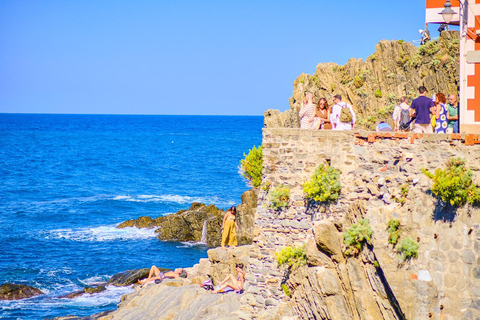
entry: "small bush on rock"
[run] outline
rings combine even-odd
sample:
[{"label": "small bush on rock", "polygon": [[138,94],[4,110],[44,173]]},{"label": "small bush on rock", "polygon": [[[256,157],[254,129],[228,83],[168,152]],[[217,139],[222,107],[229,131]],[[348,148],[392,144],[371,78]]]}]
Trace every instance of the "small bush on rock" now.
[{"label": "small bush on rock", "polygon": [[262,178],[263,158],[262,151],[262,146],[258,146],[258,150],[255,146],[249,151],[248,155],[244,154],[245,159],[240,160],[241,168],[241,172],[242,176],[246,178],[251,183],[254,188],[258,188],[261,184]]},{"label": "small bush on rock", "polygon": [[395,245],[396,245],[400,236],[401,235],[399,230],[400,224],[399,220],[395,219],[390,219],[387,224],[387,230],[389,234],[388,244],[389,243]]},{"label": "small bush on rock", "polygon": [[307,261],[306,253],[305,249],[305,245],[297,247],[285,247],[275,254],[278,265],[281,266],[287,264],[289,268],[295,269],[297,267],[305,265]]},{"label": "small bush on rock", "polygon": [[270,198],[269,196],[270,203],[269,208],[279,210],[281,209],[289,206],[290,194],[290,188],[281,184],[276,187],[270,192]]},{"label": "small bush on rock", "polygon": [[288,286],[286,284],[282,284],[282,289],[286,296],[291,297],[291,296]]},{"label": "small bush on rock", "polygon": [[465,166],[465,161],[466,160],[454,157],[447,161],[445,170],[438,168],[436,169],[434,174],[423,168],[421,169],[424,174],[433,180],[432,193],[441,197],[442,201],[453,206],[461,206],[468,202],[468,203],[476,205],[480,204],[480,187],[473,183],[471,170]]},{"label": "small bush on rock", "polygon": [[416,242],[410,237],[407,238],[402,240],[397,250],[398,253],[402,256],[404,260],[408,260],[412,258],[417,258],[418,256],[418,250],[419,246],[417,242]]},{"label": "small bush on rock", "polygon": [[364,243],[371,243],[372,230],[368,219],[360,219],[358,223],[353,224],[347,231],[343,233],[344,242],[346,246],[345,255],[356,255],[362,250]]},{"label": "small bush on rock", "polygon": [[314,201],[319,201],[323,202],[328,201],[334,201],[338,199],[341,188],[340,179],[339,181],[340,171],[337,169],[333,168],[325,164],[321,164],[315,171],[310,180],[303,184],[303,191],[305,194],[307,199],[310,199]]}]

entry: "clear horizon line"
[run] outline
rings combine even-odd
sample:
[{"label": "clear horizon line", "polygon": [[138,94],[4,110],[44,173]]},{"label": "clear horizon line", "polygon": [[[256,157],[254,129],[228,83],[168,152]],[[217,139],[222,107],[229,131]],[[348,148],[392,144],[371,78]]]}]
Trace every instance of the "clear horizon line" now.
[{"label": "clear horizon line", "polygon": [[0,114],[19,114],[52,115],[128,115],[151,116],[250,116],[259,117],[264,115],[230,115],[224,114],[226,115],[219,114],[213,115],[215,114],[143,114],[137,113],[139,114],[131,113],[117,113],[119,114],[111,113],[52,113],[32,112],[0,112]]}]

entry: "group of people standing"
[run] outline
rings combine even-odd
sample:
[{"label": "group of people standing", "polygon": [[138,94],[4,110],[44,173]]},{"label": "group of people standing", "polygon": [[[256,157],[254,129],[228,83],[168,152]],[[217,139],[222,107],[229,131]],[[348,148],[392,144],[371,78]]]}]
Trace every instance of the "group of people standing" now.
[{"label": "group of people standing", "polygon": [[300,128],[304,129],[343,130],[351,130],[356,120],[355,112],[350,104],[342,101],[342,95],[336,94],[333,98],[334,105],[330,109],[326,98],[320,98],[316,105],[313,101],[313,93],[307,92],[299,112],[300,124]]},{"label": "group of people standing", "polygon": [[419,97],[413,100],[410,106],[407,103],[407,97],[401,97],[399,105],[395,107],[393,114],[394,127],[395,131],[401,130],[406,131],[412,130],[417,133],[459,133],[459,127],[458,100],[456,95],[452,94],[448,95],[448,104],[446,96],[443,93],[439,92],[430,98],[426,96],[427,90],[425,86],[419,86]]}]

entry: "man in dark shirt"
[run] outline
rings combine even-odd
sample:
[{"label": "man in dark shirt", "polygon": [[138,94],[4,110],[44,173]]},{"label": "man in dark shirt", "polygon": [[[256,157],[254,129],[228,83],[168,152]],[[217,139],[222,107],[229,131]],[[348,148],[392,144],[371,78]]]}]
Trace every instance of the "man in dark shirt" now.
[{"label": "man in dark shirt", "polygon": [[416,117],[415,126],[413,132],[420,133],[433,133],[433,131],[430,120],[430,115],[431,113],[430,108],[434,106],[432,99],[426,97],[426,90],[425,86],[420,86],[418,90],[419,90],[419,97],[413,100],[410,109],[410,117]]}]

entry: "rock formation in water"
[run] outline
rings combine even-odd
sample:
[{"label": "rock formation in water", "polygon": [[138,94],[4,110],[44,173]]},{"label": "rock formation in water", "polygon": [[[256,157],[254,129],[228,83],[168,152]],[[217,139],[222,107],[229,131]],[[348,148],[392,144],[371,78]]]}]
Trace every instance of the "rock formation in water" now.
[{"label": "rock formation in water", "polygon": [[299,127],[298,114],[304,93],[309,91],[314,94],[314,102],[324,96],[331,105],[333,95],[341,94],[344,100],[352,105],[357,115],[357,127],[371,129],[380,121],[390,122],[394,106],[398,104],[398,99],[402,96],[407,96],[410,100],[418,95],[417,88],[421,85],[426,86],[429,95],[442,91],[445,95],[458,93],[459,81],[459,36],[457,31],[444,31],[438,40],[433,40],[417,48],[412,44],[401,40],[381,41],[377,44],[375,52],[365,60],[352,58],[344,66],[333,63],[319,63],[314,74],[301,74],[293,83],[293,96],[289,99],[290,109],[282,113],[278,110],[268,109],[264,115],[264,123],[267,128],[283,127],[292,128]]},{"label": "rock formation in water", "polygon": [[5,283],[0,286],[0,300],[16,300],[28,298],[38,295],[43,294],[43,292],[37,288],[32,287],[27,285],[19,284],[13,284]]},{"label": "rock formation in water", "polygon": [[[207,205],[194,202],[188,210],[182,210],[170,215],[158,217],[154,219],[150,217],[141,217],[137,219],[123,222],[117,228],[133,227],[142,228],[156,228],[156,232],[159,240],[178,241],[205,242],[211,247],[215,247],[221,245],[221,226],[225,212],[212,205]],[[239,228],[237,231],[237,236],[239,245],[250,244],[253,238],[254,215],[256,210],[257,194],[258,190],[252,189],[243,193],[241,197],[242,203],[237,206],[237,224]]]}]

